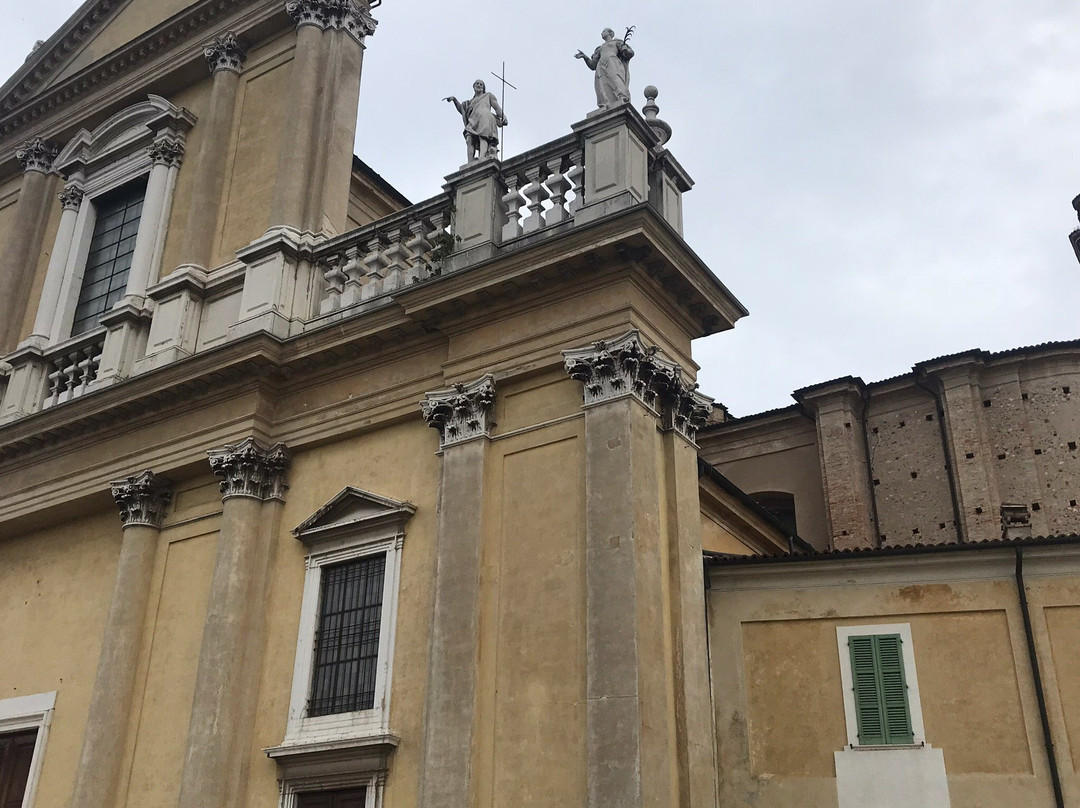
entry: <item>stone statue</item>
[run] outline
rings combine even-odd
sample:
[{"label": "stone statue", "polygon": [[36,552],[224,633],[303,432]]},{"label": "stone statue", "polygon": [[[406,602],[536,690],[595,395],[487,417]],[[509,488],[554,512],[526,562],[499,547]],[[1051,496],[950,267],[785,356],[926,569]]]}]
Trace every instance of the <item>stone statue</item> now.
[{"label": "stone statue", "polygon": [[508,125],[508,121],[494,94],[487,92],[485,83],[481,79],[473,83],[474,97],[462,103],[454,95],[443,100],[453,103],[462,116],[464,127],[463,134],[467,144],[468,157],[467,162],[471,163],[481,159],[498,157],[499,127]]},{"label": "stone statue", "polygon": [[[575,54],[575,58],[583,59],[588,67],[595,72],[595,86],[598,107],[603,111],[630,101],[629,78],[629,61],[635,55],[633,50],[624,40],[616,39],[613,29],[607,28],[602,33],[603,42],[590,57],[580,50]],[[628,36],[633,31],[629,29]]]}]

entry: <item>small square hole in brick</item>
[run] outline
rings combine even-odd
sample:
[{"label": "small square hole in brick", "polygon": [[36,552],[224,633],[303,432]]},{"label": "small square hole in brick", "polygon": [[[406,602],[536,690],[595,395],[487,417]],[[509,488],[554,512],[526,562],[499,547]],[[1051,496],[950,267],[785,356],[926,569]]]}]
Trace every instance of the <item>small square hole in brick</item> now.
[{"label": "small square hole in brick", "polygon": [[1075,451],[1077,448],[1077,444],[1075,441],[1072,441],[1068,442],[1068,447],[1070,451]]},{"label": "small square hole in brick", "polygon": [[900,421],[898,426],[902,428],[906,426],[906,422],[904,421]]},{"label": "small square hole in brick", "polygon": [[874,479],[873,481],[873,485],[875,486],[879,486],[880,484],[880,480],[878,479]]},{"label": "small square hole in brick", "polygon": [[1028,393],[1022,393],[1021,397],[1023,401],[1028,401],[1029,397]]},{"label": "small square hole in brick", "polygon": [[875,428],[872,428],[872,434],[879,434],[879,430],[877,427],[873,427]]},{"label": "small square hole in brick", "polygon": [[880,534],[880,540],[883,542],[887,541],[887,535],[885,534]]},{"label": "small square hole in brick", "polygon": [[1073,499],[1074,500],[1070,500],[1069,505],[1070,503],[1070,507],[1077,507],[1077,500]]},{"label": "small square hole in brick", "polygon": [[946,528],[946,524],[945,522],[941,522],[940,524],[939,522],[939,529],[944,529]]},{"label": "small square hole in brick", "polygon": [[983,511],[982,507],[976,507],[974,512],[978,515],[982,515]]},{"label": "small square hole in brick", "polygon": [[969,452],[965,454],[966,459],[972,459],[975,457],[974,453]]},{"label": "small square hole in brick", "polygon": [[852,425],[850,422],[845,422],[844,427],[847,429],[851,429]]},{"label": "small square hole in brick", "polygon": [[1034,452],[1035,455],[1041,455],[1042,453],[1042,449],[1035,449]]},{"label": "small square hole in brick", "polygon": [[1000,453],[996,456],[998,460],[1005,460],[1007,457],[1006,453]]},{"label": "small square hole in brick", "polygon": [[1032,504],[1031,509],[1033,511],[1039,511],[1041,508],[1040,503],[1036,502]]},{"label": "small square hole in brick", "polygon": [[925,419],[927,422],[931,422],[935,419],[934,418],[933,414],[930,414],[926,415]]},{"label": "small square hole in brick", "polygon": [[842,530],[841,533],[842,536],[846,536],[848,535],[848,531],[846,530]]},{"label": "small square hole in brick", "polygon": [[913,535],[919,535],[920,533],[920,529],[918,528],[914,528],[912,531]]},{"label": "small square hole in brick", "polygon": [[1069,395],[1071,391],[1071,390],[1070,386],[1062,386],[1062,391],[1064,395]]},{"label": "small square hole in brick", "polygon": [[991,407],[992,403],[991,400],[984,400],[983,403],[983,408],[987,408]]},{"label": "small square hole in brick", "polygon": [[916,479],[918,476],[918,472],[913,470],[910,474],[910,475],[912,479]]}]

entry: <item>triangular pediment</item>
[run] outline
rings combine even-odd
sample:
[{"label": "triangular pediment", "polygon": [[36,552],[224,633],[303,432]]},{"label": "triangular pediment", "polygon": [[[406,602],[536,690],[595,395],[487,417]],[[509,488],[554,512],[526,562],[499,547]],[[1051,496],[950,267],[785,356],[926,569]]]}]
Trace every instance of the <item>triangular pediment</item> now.
[{"label": "triangular pediment", "polygon": [[416,506],[411,503],[394,500],[349,486],[343,490],[292,531],[296,537],[308,543],[314,540],[356,531],[385,528],[401,528],[416,511]]}]

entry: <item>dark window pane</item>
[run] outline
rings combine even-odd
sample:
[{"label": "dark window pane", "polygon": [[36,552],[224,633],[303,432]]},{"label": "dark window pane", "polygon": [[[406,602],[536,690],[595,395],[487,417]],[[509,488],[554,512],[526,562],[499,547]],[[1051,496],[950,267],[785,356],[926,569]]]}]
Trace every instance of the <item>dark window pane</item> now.
[{"label": "dark window pane", "polygon": [[0,808],[20,808],[26,789],[37,736],[37,729],[0,735]]},{"label": "dark window pane", "polygon": [[371,709],[374,705],[386,554],[381,554],[323,568],[312,685],[308,711],[310,716],[317,716]]}]

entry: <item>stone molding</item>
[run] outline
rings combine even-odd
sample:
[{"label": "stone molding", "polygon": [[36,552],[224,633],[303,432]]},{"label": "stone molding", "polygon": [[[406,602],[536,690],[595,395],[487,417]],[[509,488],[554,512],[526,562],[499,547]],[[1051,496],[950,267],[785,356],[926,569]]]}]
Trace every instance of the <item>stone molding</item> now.
[{"label": "stone molding", "polygon": [[58,148],[53,144],[46,141],[39,137],[35,137],[23,143],[21,147],[16,151],[16,157],[22,165],[24,172],[36,171],[47,175],[52,172],[54,161],[59,152]]},{"label": "stone molding", "polygon": [[663,431],[674,431],[693,443],[698,430],[706,424],[712,409],[713,399],[698,392],[698,385],[688,380],[681,366],[661,356],[659,347],[645,345],[638,330],[632,330],[617,339],[597,341],[587,348],[562,351],[568,375],[584,384],[584,405],[588,407],[632,396],[660,417]]},{"label": "stone molding", "polygon": [[204,55],[208,63],[211,74],[215,75],[222,71],[231,71],[239,74],[242,70],[247,54],[246,48],[232,31],[214,38],[204,46]]},{"label": "stone molding", "polygon": [[352,0],[288,0],[285,4],[287,13],[294,19],[298,28],[305,25],[312,25],[324,30],[344,30],[362,44],[366,37],[374,34],[378,21],[373,18],[365,6]]},{"label": "stone molding", "polygon": [[113,496],[120,510],[119,512],[125,528],[133,526],[149,526],[160,530],[162,526],[166,510],[172,499],[171,481],[160,477],[149,469],[138,474],[110,483]]},{"label": "stone molding", "polygon": [[63,210],[68,210],[77,211],[81,206],[85,192],[80,186],[72,184],[66,186],[63,191],[59,192],[57,196],[61,204]]},{"label": "stone molding", "polygon": [[291,461],[286,445],[280,443],[268,448],[253,438],[247,438],[239,443],[227,445],[221,449],[208,452],[210,465],[215,476],[221,477],[220,489],[224,500],[233,497],[245,497],[263,500],[277,499],[282,501],[288,486],[284,480]]},{"label": "stone molding", "polygon": [[491,418],[496,395],[493,376],[488,374],[469,384],[459,384],[447,389],[427,393],[421,404],[423,415],[429,426],[440,431],[440,449],[482,437],[489,437],[489,429],[494,423]]},{"label": "stone molding", "polygon": [[147,150],[153,165],[162,165],[179,168],[182,163],[185,152],[184,143],[181,139],[169,136],[164,136],[157,139]]}]

